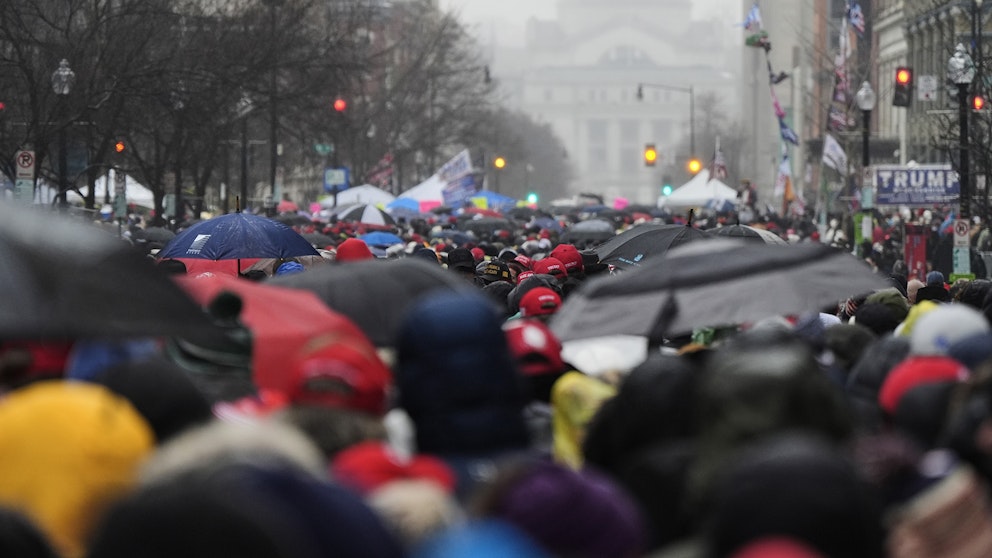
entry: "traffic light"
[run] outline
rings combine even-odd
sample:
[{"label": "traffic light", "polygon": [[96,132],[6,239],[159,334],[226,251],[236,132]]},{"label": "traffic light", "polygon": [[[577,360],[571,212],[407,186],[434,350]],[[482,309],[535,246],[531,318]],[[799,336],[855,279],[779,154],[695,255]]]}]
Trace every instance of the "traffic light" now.
[{"label": "traffic light", "polygon": [[673,190],[671,183],[671,178],[667,175],[663,177],[662,195],[667,196],[671,194]]},{"label": "traffic light", "polygon": [[533,192],[529,192],[527,196],[527,202],[530,204],[536,204],[538,201],[538,197],[537,193]]},{"label": "traffic light", "polygon": [[124,141],[119,140],[114,144],[114,149],[116,153],[120,154],[124,152],[126,148]]},{"label": "traffic light", "polygon": [[500,156],[494,159],[493,164],[496,169],[501,169],[505,168],[506,164],[506,161],[504,157]]},{"label": "traffic light", "polygon": [[905,107],[909,107],[912,99],[913,77],[913,72],[912,68],[906,67],[896,67],[895,80],[893,99],[893,106]]},{"label": "traffic light", "polygon": [[972,98],[972,109],[976,111],[980,111],[984,108],[985,100],[983,96],[979,94],[975,94]]},{"label": "traffic light", "polygon": [[645,166],[651,167],[655,166],[658,158],[658,154],[656,148],[654,144],[646,144],[644,149],[643,156]]},{"label": "traffic light", "polygon": [[695,158],[691,158],[687,164],[687,168],[689,172],[693,175],[698,173],[702,169],[702,165],[700,161]]},{"label": "traffic light", "polygon": [[347,107],[347,102],[342,98],[339,97],[334,100],[333,105],[334,110],[339,113],[343,113]]}]

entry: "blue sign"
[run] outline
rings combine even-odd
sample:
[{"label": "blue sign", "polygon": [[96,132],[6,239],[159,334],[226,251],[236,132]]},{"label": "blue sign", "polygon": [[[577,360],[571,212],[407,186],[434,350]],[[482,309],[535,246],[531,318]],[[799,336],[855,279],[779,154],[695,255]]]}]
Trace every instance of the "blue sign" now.
[{"label": "blue sign", "polygon": [[948,165],[920,165],[912,167],[895,165],[880,165],[873,168],[873,177],[872,182],[875,192],[877,205],[929,206],[940,204],[957,203],[960,192],[960,184],[958,174]]},{"label": "blue sign", "polygon": [[474,175],[466,175],[449,182],[442,190],[442,195],[444,204],[450,207],[457,208],[464,206],[478,191]]},{"label": "blue sign", "polygon": [[336,168],[327,167],[324,171],[324,191],[327,192],[341,191],[347,189],[349,186],[350,173],[348,167]]}]

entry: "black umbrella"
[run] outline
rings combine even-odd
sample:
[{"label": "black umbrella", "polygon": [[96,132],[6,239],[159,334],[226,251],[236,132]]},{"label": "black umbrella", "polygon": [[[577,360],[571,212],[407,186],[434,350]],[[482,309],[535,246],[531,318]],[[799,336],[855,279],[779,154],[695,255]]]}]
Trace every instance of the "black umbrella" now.
[{"label": "black umbrella", "polygon": [[0,308],[0,339],[72,339],[88,337],[110,338],[169,335],[214,329],[205,312],[147,258],[120,239],[91,227],[55,215],[0,203],[0,289],[4,293]]},{"label": "black umbrella", "polygon": [[687,225],[663,224],[643,224],[634,227],[608,240],[594,249],[601,262],[625,269],[639,266],[646,260],[655,259],[663,255],[671,248],[694,241],[712,238],[703,231]]},{"label": "black umbrella", "polygon": [[736,224],[708,230],[708,234],[717,237],[736,238],[740,238],[747,241],[756,241],[768,244],[788,244],[788,242],[771,231],[743,225]]},{"label": "black umbrella", "polygon": [[477,218],[467,219],[461,222],[459,226],[462,230],[470,231],[478,235],[482,234],[491,233],[497,230],[512,230],[516,228],[506,218],[490,217]]},{"label": "black umbrella", "polygon": [[768,317],[814,311],[850,296],[888,287],[890,283],[849,253],[818,243],[794,245],[777,245],[726,239],[719,239],[678,247],[664,256],[623,274],[593,280],[572,293],[552,319],[551,328],[562,341],[616,335],[646,336],[657,344],[664,336],[688,333],[699,327],[733,325],[760,320]]},{"label": "black umbrella", "polygon": [[345,315],[363,330],[373,343],[381,347],[392,346],[400,323],[409,306],[427,293],[441,289],[451,290],[472,288],[470,283],[452,273],[417,258],[402,258],[393,260],[371,260],[333,264],[312,269],[303,273],[275,277],[268,282],[275,285],[312,291],[332,309]]},{"label": "black umbrella", "polygon": [[564,243],[589,242],[587,241],[599,242],[603,242],[615,236],[616,232],[614,224],[610,221],[603,219],[589,219],[569,226],[562,235],[561,240]]},{"label": "black umbrella", "polygon": [[301,236],[313,245],[320,248],[335,245],[336,243],[335,239],[322,233],[313,232],[311,233],[303,233]]},{"label": "black umbrella", "polygon": [[296,213],[283,213],[271,218],[274,220],[292,227],[293,226],[311,225],[314,221],[309,217]]},{"label": "black umbrella", "polygon": [[160,227],[149,227],[144,229],[138,229],[134,234],[134,238],[140,241],[161,243],[164,244],[175,238],[176,233],[166,228]]}]

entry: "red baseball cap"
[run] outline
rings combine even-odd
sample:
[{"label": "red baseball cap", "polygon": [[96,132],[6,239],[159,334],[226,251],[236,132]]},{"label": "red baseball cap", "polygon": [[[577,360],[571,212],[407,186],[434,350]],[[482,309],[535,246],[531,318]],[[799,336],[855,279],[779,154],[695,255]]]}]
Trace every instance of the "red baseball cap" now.
[{"label": "red baseball cap", "polygon": [[560,297],[556,292],[549,288],[545,287],[535,287],[527,292],[522,298],[520,302],[520,309],[522,316],[528,317],[546,315],[555,313],[560,307],[562,302]]},{"label": "red baseball cap", "polygon": [[583,261],[582,256],[576,247],[570,244],[559,244],[550,252],[549,256],[562,262],[567,272],[579,271],[583,271]]},{"label": "red baseball cap", "polygon": [[564,264],[556,258],[552,257],[546,257],[534,263],[532,270],[538,274],[548,274],[560,278],[567,278],[568,272]]},{"label": "red baseball cap", "polygon": [[392,373],[379,357],[373,345],[366,339],[352,335],[332,333],[313,339],[299,351],[289,368],[291,384],[287,394],[291,403],[319,405],[363,411],[378,416],[385,414],[387,405],[387,392],[392,383]]},{"label": "red baseball cap", "polygon": [[435,482],[449,493],[453,492],[456,482],[455,475],[445,463],[437,458],[425,455],[416,455],[409,459],[403,459],[382,442],[370,441],[356,444],[345,449],[336,454],[331,463],[331,470],[336,480],[364,494],[368,494],[392,481],[401,480],[426,480]]},{"label": "red baseball cap", "polygon": [[529,376],[543,374],[560,373],[565,366],[561,356],[562,344],[546,324],[538,320],[520,319],[506,322],[503,328],[511,351],[522,373]]}]

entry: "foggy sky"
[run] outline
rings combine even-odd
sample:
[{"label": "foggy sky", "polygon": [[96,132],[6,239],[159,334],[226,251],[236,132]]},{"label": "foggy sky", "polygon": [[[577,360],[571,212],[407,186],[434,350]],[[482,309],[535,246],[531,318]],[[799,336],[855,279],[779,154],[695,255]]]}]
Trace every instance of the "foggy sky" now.
[{"label": "foggy sky", "polygon": [[[542,19],[555,19],[557,0],[440,0],[441,8],[458,14],[461,21],[475,31],[483,42],[492,42],[503,45],[522,46],[525,23],[531,17]],[[693,0],[693,17],[698,19],[713,17],[726,18],[728,14],[738,14],[741,10],[741,0]],[[601,0],[606,4],[612,0]]]}]

